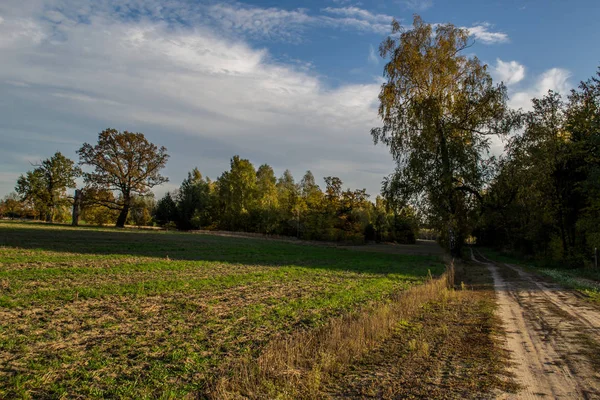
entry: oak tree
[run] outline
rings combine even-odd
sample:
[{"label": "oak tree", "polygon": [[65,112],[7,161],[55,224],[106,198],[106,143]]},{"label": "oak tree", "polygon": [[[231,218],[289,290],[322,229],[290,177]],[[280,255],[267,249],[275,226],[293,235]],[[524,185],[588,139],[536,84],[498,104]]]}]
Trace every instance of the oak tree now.
[{"label": "oak tree", "polygon": [[120,195],[111,201],[101,200],[102,205],[120,212],[115,226],[121,227],[125,225],[134,195],[146,195],[152,187],[168,182],[168,178],[161,175],[160,170],[165,166],[169,156],[165,147],[159,147],[148,141],[142,133],[135,133],[126,131],[120,132],[114,129],[107,129],[98,134],[98,143],[94,145],[86,143],[78,150],[81,165],[87,165],[92,167],[94,171],[84,173],[84,178],[86,185],[99,190],[108,190],[116,192]]}]

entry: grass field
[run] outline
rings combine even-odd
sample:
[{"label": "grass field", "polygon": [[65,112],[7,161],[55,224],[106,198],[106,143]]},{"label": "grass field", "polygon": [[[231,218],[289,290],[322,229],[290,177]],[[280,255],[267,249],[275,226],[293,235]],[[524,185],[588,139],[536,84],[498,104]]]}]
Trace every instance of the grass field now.
[{"label": "grass field", "polygon": [[322,326],[333,318],[388,301],[391,294],[424,282],[429,273],[439,276],[445,268],[438,257],[366,252],[265,240],[167,232],[82,228],[6,222],[0,222],[0,398],[163,398],[202,397],[228,365],[237,359],[258,357],[265,346],[276,339]]}]

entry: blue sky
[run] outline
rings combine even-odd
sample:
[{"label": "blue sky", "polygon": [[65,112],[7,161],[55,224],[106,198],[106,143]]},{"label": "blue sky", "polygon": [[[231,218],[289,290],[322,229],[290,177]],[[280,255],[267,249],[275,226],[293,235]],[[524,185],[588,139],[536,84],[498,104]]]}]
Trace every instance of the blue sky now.
[{"label": "blue sky", "polygon": [[[30,163],[49,157],[57,150],[76,160],[75,152],[83,142],[93,142],[104,127],[143,132],[152,142],[168,147],[171,158],[165,171],[171,182],[155,190],[158,195],[176,188],[194,166],[215,180],[236,153],[256,164],[269,163],[279,176],[288,167],[297,179],[309,168],[318,179],[330,175],[339,176],[349,188],[365,188],[373,195],[378,193],[382,178],[394,169],[386,148],[373,146],[368,130],[377,125],[377,99],[383,64],[376,51],[393,17],[408,27],[415,12],[431,23],[451,23],[469,29],[475,44],[468,51],[487,63],[494,78],[507,84],[513,108],[529,108],[530,99],[552,89],[563,93],[594,74],[599,63],[600,1],[469,1],[453,2],[437,0],[355,1],[350,0],[225,2],[134,0],[2,0],[0,6],[0,197],[13,190],[17,176],[31,168]],[[491,151],[500,152],[503,144],[496,140]]]}]

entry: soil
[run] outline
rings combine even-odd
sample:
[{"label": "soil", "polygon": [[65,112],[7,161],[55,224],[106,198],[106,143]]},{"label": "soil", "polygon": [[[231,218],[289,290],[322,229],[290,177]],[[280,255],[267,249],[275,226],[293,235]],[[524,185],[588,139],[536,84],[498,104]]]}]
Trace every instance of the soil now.
[{"label": "soil", "polygon": [[497,313],[503,323],[506,333],[505,348],[509,351],[512,362],[510,367],[522,389],[516,394],[504,393],[497,397],[508,399],[533,399],[544,398],[567,399],[600,399],[600,310],[597,305],[587,301],[574,291],[565,289],[543,278],[527,272],[515,265],[493,262],[477,252],[471,255],[474,261],[486,265],[493,277],[498,305]]}]

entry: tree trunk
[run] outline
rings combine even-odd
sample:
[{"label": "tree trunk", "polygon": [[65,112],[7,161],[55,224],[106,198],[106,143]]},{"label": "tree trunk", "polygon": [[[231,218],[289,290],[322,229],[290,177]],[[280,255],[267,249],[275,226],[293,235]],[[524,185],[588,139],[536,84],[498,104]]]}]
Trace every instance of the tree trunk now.
[{"label": "tree trunk", "polygon": [[561,211],[560,209],[559,214],[560,226],[559,224],[563,253],[563,259],[566,259],[569,255],[570,251],[568,244],[565,230],[562,210]]},{"label": "tree trunk", "polygon": [[449,249],[451,254],[456,257],[460,257],[464,238],[461,231],[459,231],[460,223],[457,219],[457,207],[452,179],[453,177],[448,146],[446,138],[442,128],[438,126],[439,137],[440,141],[440,149],[442,165],[442,174],[441,179],[443,187],[443,192],[448,202],[448,206],[449,218],[446,218],[446,222],[449,230],[448,239]]},{"label": "tree trunk", "polygon": [[81,208],[81,200],[82,194],[80,190],[75,190],[75,191],[72,214],[72,226],[78,226],[78,224]]},{"label": "tree trunk", "polygon": [[128,200],[127,200],[124,205],[120,213],[116,223],[116,227],[118,227],[123,228],[126,222],[130,206],[130,204]]}]

